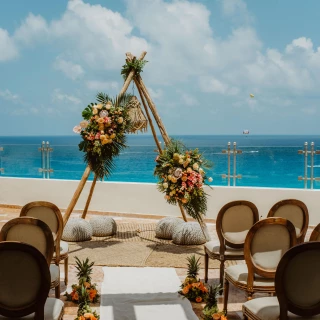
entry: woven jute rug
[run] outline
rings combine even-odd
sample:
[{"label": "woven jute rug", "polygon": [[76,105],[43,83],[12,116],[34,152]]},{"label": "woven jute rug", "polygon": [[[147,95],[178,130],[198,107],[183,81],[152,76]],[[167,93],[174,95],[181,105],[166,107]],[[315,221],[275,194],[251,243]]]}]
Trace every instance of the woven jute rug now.
[{"label": "woven jute rug", "polygon": [[[116,235],[109,237],[93,237],[92,241],[80,242],[69,242],[69,264],[75,264],[75,256],[82,260],[87,258],[91,261],[95,261],[95,265],[111,266],[160,267],[177,267],[185,268],[187,264],[186,258],[193,254],[200,258],[201,267],[204,268],[204,252],[203,245],[193,246],[182,246],[173,244],[171,240],[163,240],[155,237],[155,230],[156,224],[152,223],[145,224],[117,223],[118,229]],[[214,260],[209,259],[209,268],[219,268],[219,262]],[[237,263],[232,261],[227,261],[226,266]]]}]

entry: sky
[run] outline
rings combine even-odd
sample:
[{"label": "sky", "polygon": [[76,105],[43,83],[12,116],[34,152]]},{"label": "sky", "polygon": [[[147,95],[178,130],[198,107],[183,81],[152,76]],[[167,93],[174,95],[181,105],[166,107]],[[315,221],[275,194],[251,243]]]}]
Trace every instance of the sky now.
[{"label": "sky", "polygon": [[[138,57],[142,51],[147,51],[145,68],[141,75],[146,85],[169,134],[241,134],[247,128],[251,134],[319,134],[320,62],[320,0],[270,0],[266,1],[248,0],[84,0],[54,1],[32,0],[0,1],[0,136],[53,135],[73,135],[72,128],[81,121],[81,112],[91,102],[95,102],[96,94],[101,91],[115,97],[121,89],[123,82],[120,72],[125,60],[125,52],[131,52]],[[130,86],[128,92],[138,95],[137,90]]]}]

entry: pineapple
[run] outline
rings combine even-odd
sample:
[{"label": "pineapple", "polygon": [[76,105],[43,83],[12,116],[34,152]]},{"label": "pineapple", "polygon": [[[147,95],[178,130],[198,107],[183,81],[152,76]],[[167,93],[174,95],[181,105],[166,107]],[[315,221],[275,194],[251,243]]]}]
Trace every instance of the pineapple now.
[{"label": "pineapple", "polygon": [[184,282],[185,285],[192,283],[194,283],[198,281],[197,279],[198,273],[199,275],[200,263],[199,264],[200,256],[197,260],[194,254],[190,257],[187,257],[188,265],[188,271],[187,276]]},{"label": "pineapple", "polygon": [[220,292],[220,285],[214,286],[210,285],[208,293],[205,299],[206,304],[203,310],[204,319],[212,319],[212,315],[216,313],[218,313],[219,310],[217,306],[217,298]]},{"label": "pineapple", "polygon": [[76,268],[78,271],[77,276],[79,280],[79,284],[82,285],[82,283],[85,287],[89,287],[87,286],[90,285],[91,281],[92,267],[94,264],[94,262],[89,263],[89,259],[88,258],[84,261],[81,262],[78,257],[75,257],[76,261]]}]

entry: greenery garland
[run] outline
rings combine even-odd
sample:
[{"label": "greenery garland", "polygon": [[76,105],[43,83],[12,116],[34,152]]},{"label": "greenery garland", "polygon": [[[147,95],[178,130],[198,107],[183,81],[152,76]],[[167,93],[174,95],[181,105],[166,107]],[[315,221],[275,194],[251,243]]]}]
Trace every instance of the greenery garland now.
[{"label": "greenery garland", "polygon": [[205,170],[213,166],[209,161],[205,159],[198,149],[188,151],[181,141],[175,140],[171,140],[162,153],[157,156],[156,161],[157,163],[155,168],[154,175],[158,177],[158,190],[165,194],[165,198],[169,204],[174,204],[181,203],[189,215],[199,221],[203,220],[201,215],[205,215],[207,208],[207,194],[203,191],[203,186],[207,181],[211,182],[213,178],[207,177]]},{"label": "greenery garland", "polygon": [[126,80],[129,74],[133,69],[135,70],[135,74],[134,77],[138,76],[142,72],[145,65],[148,61],[144,60],[133,59],[132,61],[126,61],[126,64],[122,66],[121,75],[122,75],[124,80]]},{"label": "greenery garland", "polygon": [[85,153],[84,158],[85,162],[89,165],[92,171],[101,179],[111,173],[114,168],[113,157],[118,156],[123,149],[126,148],[126,132],[130,132],[131,122],[127,106],[132,96],[128,94],[119,95],[114,99],[100,92],[97,96],[97,103],[91,103],[82,111],[83,120],[79,126],[74,127],[73,131],[80,134],[83,140],[79,144],[79,150]]}]

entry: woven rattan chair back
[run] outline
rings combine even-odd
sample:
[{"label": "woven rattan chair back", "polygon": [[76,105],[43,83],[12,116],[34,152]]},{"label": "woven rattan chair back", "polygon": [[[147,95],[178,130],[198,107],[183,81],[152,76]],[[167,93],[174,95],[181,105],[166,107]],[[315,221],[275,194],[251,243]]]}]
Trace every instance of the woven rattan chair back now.
[{"label": "woven rattan chair back", "polygon": [[55,246],[56,252],[57,261],[61,260],[60,259],[60,245],[63,229],[63,220],[61,212],[57,206],[52,203],[44,201],[37,201],[26,204],[22,209],[20,213],[20,217],[27,216],[39,219],[48,225],[52,231],[55,242],[59,245]]},{"label": "woven rattan chair back", "polygon": [[52,233],[49,227],[42,221],[38,219],[30,217],[20,217],[11,220],[6,223],[2,228],[0,232],[0,241],[17,241],[29,244],[33,246],[39,250],[43,254],[47,261],[49,266],[53,256],[54,246],[54,242]]},{"label": "woven rattan chair back", "polygon": [[307,207],[302,201],[294,199],[288,199],[277,202],[271,209],[268,214],[268,217],[281,217],[287,219],[291,221],[295,227],[296,231],[297,240],[298,244],[303,242],[308,228],[309,220],[309,216]]},{"label": "woven rattan chair back", "polygon": [[314,229],[311,234],[310,237],[309,241],[320,241],[320,222]]},{"label": "woven rattan chair back", "polygon": [[299,316],[305,317],[309,317],[320,314],[320,296],[319,292],[320,282],[320,242],[308,242],[296,246],[287,251],[280,262],[276,272],[275,285],[280,307],[280,319],[287,319],[287,313],[289,311]]},{"label": "woven rattan chair back", "polygon": [[242,200],[234,201],[228,203],[221,208],[217,216],[216,227],[217,234],[220,242],[220,246],[224,246],[226,245],[233,248],[243,248],[246,236],[250,228],[259,220],[259,216],[257,207],[251,202]]},{"label": "woven rattan chair back", "polygon": [[277,266],[282,257],[287,250],[296,244],[296,234],[294,226],[289,220],[282,218],[275,217],[261,220],[254,225],[248,233],[245,241],[244,252],[245,259],[248,269],[248,275],[247,286],[252,288],[255,274],[267,278],[274,278]]},{"label": "woven rattan chair back", "polygon": [[11,319],[17,317],[23,317],[35,312],[35,319],[44,319],[44,307],[50,288],[50,274],[46,259],[37,249],[30,245],[22,243],[6,241],[0,243],[0,288],[0,315],[7,317]]}]

